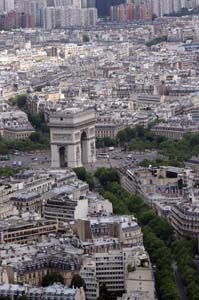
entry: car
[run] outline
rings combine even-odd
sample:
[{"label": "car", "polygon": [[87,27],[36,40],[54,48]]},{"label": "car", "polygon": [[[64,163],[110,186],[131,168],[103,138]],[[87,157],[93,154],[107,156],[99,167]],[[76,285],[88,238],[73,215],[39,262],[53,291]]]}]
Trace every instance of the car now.
[{"label": "car", "polygon": [[36,157],[32,157],[31,160],[34,161],[38,161],[38,158]]},{"label": "car", "polygon": [[19,151],[15,151],[14,154],[15,156],[19,156],[20,154],[20,152]]},{"label": "car", "polygon": [[21,167],[22,166],[22,162],[20,161],[18,161],[18,166]]},{"label": "car", "polygon": [[113,156],[112,159],[118,159],[118,156]]}]

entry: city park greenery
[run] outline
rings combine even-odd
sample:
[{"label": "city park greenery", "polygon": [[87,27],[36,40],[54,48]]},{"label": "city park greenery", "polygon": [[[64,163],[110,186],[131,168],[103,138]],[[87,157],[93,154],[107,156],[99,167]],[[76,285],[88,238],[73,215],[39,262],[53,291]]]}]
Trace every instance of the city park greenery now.
[{"label": "city park greenery", "polygon": [[[186,290],[187,298],[189,300],[199,300],[199,275],[195,269],[194,258],[197,253],[197,242],[193,239],[178,239],[171,225],[164,219],[156,215],[146,202],[138,196],[130,194],[122,188],[119,182],[119,176],[117,170],[113,168],[100,168],[94,173],[95,178],[92,182],[98,181],[102,187],[98,190],[104,197],[112,202],[114,214],[132,214],[136,217],[144,235],[144,244],[150,256],[154,271],[156,282],[156,287],[159,299],[164,300],[179,300],[180,296],[175,281],[174,271],[172,267],[173,263],[176,263]],[[104,300],[103,292],[100,299]],[[85,174],[88,174],[85,169]]]}]

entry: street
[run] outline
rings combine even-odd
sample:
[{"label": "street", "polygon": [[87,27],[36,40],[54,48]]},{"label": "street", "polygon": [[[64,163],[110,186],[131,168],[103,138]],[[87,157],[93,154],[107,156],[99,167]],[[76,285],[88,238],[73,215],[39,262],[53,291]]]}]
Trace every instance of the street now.
[{"label": "street", "polygon": [[111,168],[109,167],[118,168],[132,168],[136,166],[142,161],[145,159],[151,160],[155,160],[157,158],[157,154],[156,151],[144,152],[140,152],[136,151],[132,152],[125,152],[120,149],[122,148],[116,148],[112,151],[106,151],[107,157],[101,157],[102,150],[103,149],[98,149],[97,154],[97,159],[95,163],[88,164],[85,166],[88,171],[93,172],[98,168],[100,167],[104,167]]},{"label": "street", "polygon": [[[157,154],[155,151],[147,152],[140,152],[136,151],[132,152],[125,152],[120,149],[122,148],[116,148],[111,151],[102,152],[105,150],[99,149],[97,151],[97,159],[95,163],[90,163],[85,166],[88,171],[93,172],[100,167],[104,167],[111,168],[109,167],[118,168],[132,168],[138,165],[143,159],[153,160],[157,158]],[[50,167],[50,150],[42,151],[37,151],[28,153],[24,153],[17,151],[13,154],[9,154],[10,160],[4,161],[0,161],[0,168],[6,167],[19,168],[31,168],[46,167]]]},{"label": "street", "polygon": [[17,151],[16,150],[15,154],[9,154],[10,160],[4,161],[0,161],[0,168],[6,167],[19,168],[34,168],[40,166],[46,167],[50,166],[50,151],[49,150],[45,151],[36,151],[28,153],[24,153]]}]

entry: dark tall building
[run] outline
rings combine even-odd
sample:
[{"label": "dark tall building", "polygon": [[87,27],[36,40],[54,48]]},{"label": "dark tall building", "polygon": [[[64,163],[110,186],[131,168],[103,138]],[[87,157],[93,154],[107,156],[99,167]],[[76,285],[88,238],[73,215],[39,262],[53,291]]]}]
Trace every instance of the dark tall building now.
[{"label": "dark tall building", "polygon": [[0,15],[0,29],[7,30],[9,30],[13,28],[34,28],[35,26],[35,20],[34,16],[29,15],[24,13],[20,13],[13,11]]},{"label": "dark tall building", "polygon": [[98,16],[101,17],[105,17],[110,15],[110,7],[113,6],[114,6],[125,3],[127,1],[123,0],[96,0],[96,7],[98,11]]}]

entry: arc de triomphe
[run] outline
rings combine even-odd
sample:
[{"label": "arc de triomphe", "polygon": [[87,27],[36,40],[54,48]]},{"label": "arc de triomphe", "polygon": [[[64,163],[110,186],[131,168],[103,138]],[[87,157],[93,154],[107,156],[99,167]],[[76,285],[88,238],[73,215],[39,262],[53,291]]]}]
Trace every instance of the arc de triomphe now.
[{"label": "arc de triomphe", "polygon": [[50,115],[50,120],[49,125],[50,129],[51,149],[51,166],[54,168],[61,168],[70,167],[72,168],[79,167],[85,164],[95,162],[96,158],[95,139],[95,121],[96,123],[95,111],[92,109],[85,110],[76,108],[70,108],[60,111],[52,112]]}]

